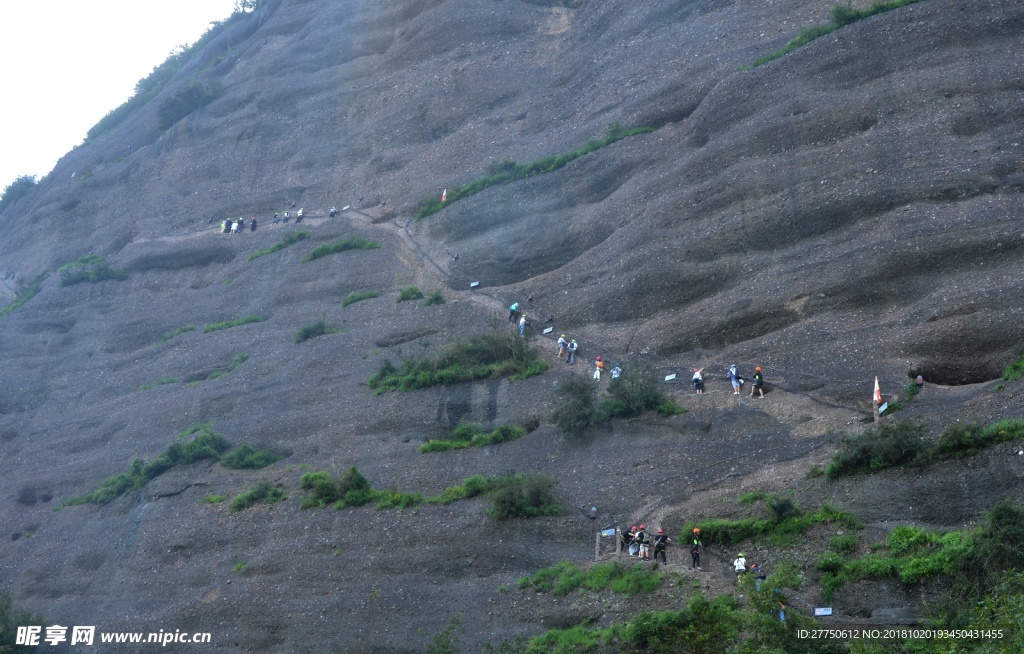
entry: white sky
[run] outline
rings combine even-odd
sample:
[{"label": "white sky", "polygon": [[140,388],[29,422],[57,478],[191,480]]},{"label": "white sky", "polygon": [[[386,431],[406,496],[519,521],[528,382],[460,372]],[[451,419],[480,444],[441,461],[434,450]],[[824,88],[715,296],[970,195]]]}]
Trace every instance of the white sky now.
[{"label": "white sky", "polygon": [[0,187],[0,192],[20,175],[45,176],[60,157],[82,142],[88,130],[111,110],[133,95],[135,84],[166,59],[175,47],[194,43],[214,22],[229,18],[235,5],[233,0],[0,0]]}]

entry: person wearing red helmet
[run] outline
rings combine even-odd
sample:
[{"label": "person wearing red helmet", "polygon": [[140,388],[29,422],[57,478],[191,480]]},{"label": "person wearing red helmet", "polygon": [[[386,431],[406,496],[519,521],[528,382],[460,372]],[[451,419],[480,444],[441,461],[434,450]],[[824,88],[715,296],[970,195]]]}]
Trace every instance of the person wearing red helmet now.
[{"label": "person wearing red helmet", "polygon": [[750,396],[754,398],[755,391],[760,394],[760,398],[764,398],[763,385],[764,381],[761,366],[756,366]]},{"label": "person wearing red helmet", "polygon": [[593,377],[595,380],[600,381],[602,372],[604,368],[604,363],[601,356],[597,355],[595,363],[595,371]]},{"label": "person wearing red helmet", "polygon": [[702,544],[700,540],[700,528],[694,528],[692,534],[690,543],[691,547],[690,551],[692,560],[692,569],[699,570],[703,570],[700,566],[700,555],[703,550]]},{"label": "person wearing red helmet", "polygon": [[651,539],[644,524],[640,524],[639,530],[635,536],[635,540],[639,545],[639,553],[638,555],[642,561],[646,561],[650,560],[650,547]]},{"label": "person wearing red helmet", "polygon": [[671,539],[666,535],[664,529],[659,528],[654,539],[654,559],[656,563],[660,556],[662,563],[667,565],[666,553],[668,544],[671,543]]}]

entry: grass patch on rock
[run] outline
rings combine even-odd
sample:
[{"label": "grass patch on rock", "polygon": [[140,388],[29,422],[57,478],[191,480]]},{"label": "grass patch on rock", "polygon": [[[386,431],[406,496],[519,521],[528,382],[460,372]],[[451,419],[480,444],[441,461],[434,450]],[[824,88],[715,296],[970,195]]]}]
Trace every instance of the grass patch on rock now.
[{"label": "grass patch on rock", "polygon": [[48,275],[44,274],[24,285],[16,292],[15,299],[9,304],[0,309],[0,318],[4,317],[25,304],[37,295],[41,291],[43,282]]},{"label": "grass patch on rock", "polygon": [[112,268],[102,255],[85,255],[58,268],[57,273],[60,279],[61,286],[68,286],[81,283],[96,283],[107,280],[113,280],[120,281],[126,279],[128,275],[125,271]]},{"label": "grass patch on rock", "polygon": [[431,439],[419,446],[420,453],[449,451],[473,447],[492,445],[507,442],[521,438],[529,433],[526,428],[509,425],[500,425],[490,432],[482,431],[477,425],[463,424],[455,428],[449,435],[448,439]]},{"label": "grass patch on rock", "polygon": [[396,302],[399,303],[407,301],[413,301],[423,299],[424,297],[423,293],[415,286],[410,286],[401,290]]},{"label": "grass patch on rock", "polygon": [[324,244],[318,246],[302,259],[303,264],[329,255],[356,249],[374,249],[382,247],[380,243],[357,237],[352,237],[336,243]]},{"label": "grass patch on rock", "polygon": [[228,329],[235,327],[264,321],[266,319],[259,316],[252,315],[241,318],[208,325],[204,328],[203,333],[208,333]]},{"label": "grass patch on rock", "polygon": [[395,367],[389,360],[385,360],[380,369],[367,382],[367,386],[379,394],[388,391],[409,391],[439,385],[448,385],[480,379],[505,377],[515,380],[543,373],[548,369],[548,365],[525,340],[505,331],[482,334],[456,344],[444,350],[434,359],[414,359],[405,361],[401,369]]},{"label": "grass patch on rock", "polygon": [[427,307],[441,305],[445,303],[445,299],[442,291],[438,289],[430,293],[424,300],[423,305]]},{"label": "grass patch on rock", "polygon": [[158,341],[154,343],[154,346],[159,346],[164,344],[176,337],[184,333],[195,331],[195,327],[191,325],[184,325],[162,336]]},{"label": "grass patch on rock", "polygon": [[653,592],[662,586],[668,575],[656,571],[639,563],[628,565],[618,562],[601,563],[588,567],[566,561],[543,569],[533,575],[520,578],[518,584],[521,589],[531,589],[540,593],[550,593],[561,597],[578,590],[602,591],[609,588],[613,592],[630,595]]},{"label": "grass patch on rock", "polygon": [[321,336],[338,333],[342,333],[347,330],[340,328],[329,327],[325,321],[319,321],[319,322],[303,326],[299,329],[294,338],[294,342],[298,344],[310,339]]},{"label": "grass patch on rock", "polygon": [[268,480],[261,480],[252,488],[235,496],[232,500],[231,505],[232,510],[236,512],[241,511],[258,503],[273,504],[287,499],[287,496],[282,488],[274,485]]},{"label": "grass patch on rock", "polygon": [[310,231],[306,229],[298,229],[286,235],[282,240],[267,248],[254,253],[247,260],[252,261],[258,258],[284,249],[302,241],[310,238],[312,235]]},{"label": "grass patch on rock", "polygon": [[658,386],[654,373],[646,368],[626,372],[609,383],[606,396],[600,403],[597,398],[598,383],[577,375],[562,383],[556,391],[559,400],[558,407],[552,417],[560,432],[567,436],[580,436],[592,428],[605,423],[614,418],[628,418],[653,410],[665,417],[685,413],[685,409],[668,398]]},{"label": "grass patch on rock", "polygon": [[342,302],[342,308],[346,307],[357,302],[378,297],[380,296],[380,293],[376,291],[366,291],[362,292],[350,292]]}]

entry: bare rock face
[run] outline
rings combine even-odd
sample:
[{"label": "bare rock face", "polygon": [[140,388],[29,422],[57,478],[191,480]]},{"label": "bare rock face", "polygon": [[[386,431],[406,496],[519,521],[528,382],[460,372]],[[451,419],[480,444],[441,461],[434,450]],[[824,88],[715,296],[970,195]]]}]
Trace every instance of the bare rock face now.
[{"label": "bare rock face", "polygon": [[[602,614],[514,591],[517,578],[558,561],[592,557],[595,524],[572,512],[581,504],[600,506],[602,523],[657,515],[672,530],[686,522],[678,507],[691,494],[816,451],[865,409],[875,375],[897,394],[911,373],[944,388],[991,382],[1019,349],[1023,311],[1024,69],[1024,5],[994,0],[930,0],[858,21],[766,65],[748,67],[808,27],[826,22],[833,2],[698,0],[627,2],[464,0],[456,2],[266,0],[256,12],[229,21],[157,96],[92,141],[67,154],[34,192],[0,214],[3,305],[35,280],[39,294],[0,320],[0,519],[11,540],[0,556],[4,590],[58,624],[95,624],[103,631],[209,631],[218,651],[417,652],[459,612],[473,643],[515,638]],[[521,383],[497,380],[377,397],[363,384],[384,362],[432,355],[460,338],[505,327],[505,307],[518,300],[539,328],[549,324],[580,339],[584,362],[596,355],[668,374],[706,365],[712,394],[698,398],[668,387],[689,415],[616,423],[583,442],[563,439],[550,422],[557,384],[578,370],[555,359],[553,342],[536,338],[554,370]],[[480,499],[403,511],[301,510],[300,474],[319,469],[339,474],[355,465],[378,487],[434,495],[470,476],[516,470],[551,474],[570,515],[494,524]],[[211,462],[178,468],[104,506],[54,507],[163,450],[186,428],[205,421],[231,441],[276,449],[288,458],[263,471],[233,471]],[[505,158],[523,163],[576,150],[614,124],[655,128],[577,158],[556,171],[486,189],[417,222],[422,202],[481,177]],[[972,387],[922,399],[918,416],[933,422],[1019,416],[1020,399]],[[949,525],[940,492],[915,512],[905,512],[898,493],[918,493],[941,473],[907,484],[896,478],[865,485],[859,507],[878,497],[871,517]],[[449,453],[419,454],[418,445],[468,421],[489,427],[535,421],[542,425],[519,442]],[[763,365],[774,392],[761,406],[732,402],[721,373],[731,363]],[[190,82],[216,83],[217,98],[160,131],[160,105]],[[263,479],[282,485],[289,500],[236,513],[203,497],[238,494]],[[126,278],[62,286],[59,267],[94,253]],[[998,499],[1021,482],[1006,461],[972,469],[970,479],[999,478]],[[312,248],[352,237],[381,244],[304,262]],[[444,306],[395,301],[410,285],[445,293]],[[295,344],[298,329],[322,320],[341,331]],[[223,236],[220,221],[258,217],[258,230]],[[305,221],[274,224],[272,214],[301,208]],[[954,514],[966,522],[986,501],[983,493]],[[300,228],[311,238],[261,255]],[[260,320],[210,332],[204,327],[247,317]],[[342,308],[347,295],[366,291],[381,295]]]}]

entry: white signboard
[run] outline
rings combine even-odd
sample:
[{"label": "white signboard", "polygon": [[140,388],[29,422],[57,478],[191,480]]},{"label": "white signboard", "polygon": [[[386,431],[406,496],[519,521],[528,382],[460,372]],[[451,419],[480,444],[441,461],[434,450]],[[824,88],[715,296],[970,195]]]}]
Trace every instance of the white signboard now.
[{"label": "white signboard", "polygon": [[665,382],[668,382],[673,380],[676,379],[676,373],[671,374],[665,377]]},{"label": "white signboard", "polygon": [[475,281],[470,284],[470,288],[474,288],[478,287],[480,283],[479,281]]},{"label": "white signboard", "polygon": [[548,327],[543,330],[543,334],[548,334],[552,332],[553,331],[553,327]]},{"label": "white signboard", "polygon": [[604,537],[614,537],[616,532],[617,531],[613,528],[609,528],[611,529],[605,529],[601,531],[601,536]]},{"label": "white signboard", "polygon": [[832,616],[832,607],[825,607],[817,608],[817,606],[814,610],[814,614],[817,618],[817,616]]}]

